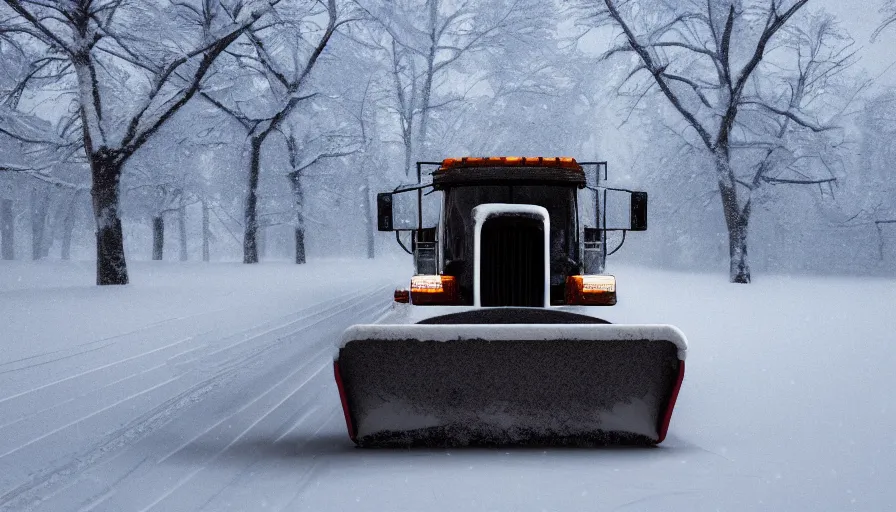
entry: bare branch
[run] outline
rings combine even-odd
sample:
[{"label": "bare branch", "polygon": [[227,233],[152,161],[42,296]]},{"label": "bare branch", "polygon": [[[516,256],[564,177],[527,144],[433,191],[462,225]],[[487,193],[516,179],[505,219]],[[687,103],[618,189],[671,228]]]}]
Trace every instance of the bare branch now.
[{"label": "bare branch", "polygon": [[677,81],[684,83],[690,86],[697,95],[703,104],[707,107],[711,109],[714,107],[712,105],[701,90],[702,86],[694,81],[679,75],[670,74],[670,73],[663,72],[662,75],[670,80]]},{"label": "bare branch", "polygon": [[75,53],[72,47],[70,46],[43,23],[32,13],[26,9],[24,7],[19,0],[4,0],[13,10],[19,14],[36,28],[42,36],[41,40],[50,45],[55,47],[71,56]]},{"label": "bare branch", "polygon": [[[172,62],[158,78],[142,109],[132,118],[122,143],[130,154],[140,147],[199,90],[202,80],[213,63],[222,52],[262,16],[264,11],[257,11],[249,15],[249,19],[222,37],[195,50]],[[169,78],[179,67],[190,59],[199,55],[203,55],[202,59],[188,86],[179,93],[181,97],[168,106],[145,130],[139,131],[140,123],[153,101]]]},{"label": "bare branch", "polygon": [[791,110],[785,110],[774,107],[764,102],[752,100],[743,100],[739,103],[743,104],[756,105],[776,114],[787,118],[804,127],[809,129],[815,133],[836,129],[839,127],[833,126],[822,126],[811,122],[801,117]]},{"label": "bare branch", "polygon": [[751,58],[741,71],[734,85],[732,103],[736,103],[739,99],[746,83],[764,56],[766,46],[771,39],[792,16],[808,2],[808,0],[799,0],[781,15],[777,14],[774,1],[771,2],[772,7],[769,14],[769,20],[761,35]]},{"label": "bare branch", "polygon": [[838,179],[834,178],[828,178],[813,180],[800,180],[790,179],[774,178],[762,176],[761,180],[771,184],[801,184],[805,185],[812,184],[818,184],[834,182]]},{"label": "bare branch", "polygon": [[630,46],[640,57],[644,64],[651,73],[664,94],[673,106],[686,120],[694,129],[707,148],[711,150],[713,146],[712,138],[707,130],[699,121],[694,114],[685,108],[679,97],[672,91],[663,75],[663,69],[655,63],[647,48],[639,42],[633,31],[622,18],[613,0],[604,0],[611,16],[624,32]]},{"label": "bare branch", "polygon": [[88,190],[91,188],[88,185],[74,184],[54,177],[39,169],[25,168],[9,166],[0,166],[0,172],[11,172],[20,173],[29,177],[54,186],[66,188],[74,190]]}]

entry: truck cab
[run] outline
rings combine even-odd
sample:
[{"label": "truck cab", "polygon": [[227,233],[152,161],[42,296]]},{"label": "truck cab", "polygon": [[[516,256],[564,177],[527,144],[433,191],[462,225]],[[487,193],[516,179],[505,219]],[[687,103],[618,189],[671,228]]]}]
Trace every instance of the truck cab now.
[{"label": "truck cab", "polygon": [[[378,220],[381,231],[411,231],[411,251],[415,260],[415,277],[408,295],[410,302],[419,305],[469,305],[487,307],[542,307],[580,303],[575,296],[582,293],[583,281],[589,281],[604,292],[600,299],[591,296],[595,305],[612,305],[615,301],[615,280],[603,274],[606,251],[606,233],[610,231],[646,229],[646,193],[620,189],[607,189],[631,193],[630,224],[622,228],[607,226],[601,203],[600,173],[606,168],[603,162],[586,163],[595,167],[593,186],[589,185],[583,165],[572,158],[465,157],[444,159],[431,174],[431,183],[404,187],[378,196]],[[396,230],[393,224],[392,196],[409,192],[418,193],[418,225],[416,229]],[[425,189],[430,188],[443,192],[438,226],[424,227],[422,212]],[[579,222],[582,208],[593,208],[593,227]],[[587,202],[580,203],[584,189],[590,189]],[[612,280],[612,294],[608,288]]]}]

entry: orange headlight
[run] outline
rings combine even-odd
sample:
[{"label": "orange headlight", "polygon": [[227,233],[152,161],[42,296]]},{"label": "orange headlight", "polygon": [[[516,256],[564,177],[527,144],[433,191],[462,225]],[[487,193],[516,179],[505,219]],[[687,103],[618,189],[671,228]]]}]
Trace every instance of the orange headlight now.
[{"label": "orange headlight", "polygon": [[456,280],[454,276],[440,275],[419,275],[412,277],[411,281],[410,292],[411,303],[418,305],[456,305],[459,301],[459,294]]},{"label": "orange headlight", "polygon": [[611,275],[577,275],[567,277],[565,294],[566,304],[573,305],[601,305],[610,306],[616,304],[616,284],[615,277]]}]

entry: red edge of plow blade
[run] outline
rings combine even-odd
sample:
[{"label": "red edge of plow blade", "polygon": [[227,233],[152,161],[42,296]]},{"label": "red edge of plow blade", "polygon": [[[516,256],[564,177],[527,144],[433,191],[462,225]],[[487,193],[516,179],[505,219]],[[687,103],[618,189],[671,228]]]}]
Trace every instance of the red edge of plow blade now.
[{"label": "red edge of plow blade", "polygon": [[349,437],[352,441],[356,441],[356,435],[352,419],[350,415],[347,396],[345,390],[339,367],[338,361],[334,361],[334,373],[337,386],[339,393]]},{"label": "red edge of plow blade", "polygon": [[675,404],[682,384],[685,371],[685,362],[680,359],[677,379],[668,403],[659,426],[659,437],[657,444],[661,443],[665,439],[668,429]]}]

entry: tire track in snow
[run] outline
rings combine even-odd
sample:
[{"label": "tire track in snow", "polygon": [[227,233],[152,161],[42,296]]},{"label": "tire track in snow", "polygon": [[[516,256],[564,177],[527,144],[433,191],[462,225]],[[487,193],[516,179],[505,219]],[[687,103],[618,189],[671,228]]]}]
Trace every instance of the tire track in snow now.
[{"label": "tire track in snow", "polygon": [[311,408],[298,414],[298,419],[294,422],[292,422],[288,428],[284,430],[284,432],[274,440],[274,444],[280,443],[285,437],[297,429],[301,425],[305,423],[309,418],[319,410],[319,406],[312,406]]},{"label": "tire track in snow", "polygon": [[[212,437],[219,440],[226,430],[214,436],[210,435],[227,423],[238,423],[245,412],[249,411],[264,398],[281,388],[296,375],[302,381],[294,387],[287,387],[286,395],[275,403],[265,405],[263,410],[248,417],[255,418],[223,447],[204,457],[200,464],[170,487],[159,497],[139,511],[146,512],[157,507],[166,500],[175,495],[202,473],[212,467],[212,463],[223,456],[248,434],[287,402],[294,398],[311,382],[321,376],[324,371],[331,367],[332,361],[326,355],[332,353],[330,346],[325,346],[306,362],[272,385],[237,410],[223,418],[186,442],[180,445],[159,459],[156,464],[161,465],[188,449],[203,438]],[[180,508],[192,499],[197,499],[197,489],[205,489],[215,484],[220,487],[205,503],[226,490],[228,482],[219,482],[213,477],[209,478],[213,481],[190,487],[188,496],[179,497],[176,501]],[[375,305],[354,313],[356,317],[364,317],[382,309],[379,305]],[[238,479],[248,469],[244,468],[229,480]],[[330,410],[330,416],[335,415],[336,410]],[[294,424],[290,431],[299,425],[300,421]],[[311,374],[306,373],[310,369],[315,369]],[[282,434],[278,439],[284,438],[287,434]]]},{"label": "tire track in snow", "polygon": [[[138,392],[131,394],[125,398],[101,408],[63,425],[5,452],[0,454],[0,460],[54,434],[89,419],[110,409],[174,381],[184,378],[187,374],[182,374]],[[319,312],[265,331],[213,352],[209,356],[214,355],[263,337],[283,328],[285,328],[314,316],[327,312],[335,308],[339,308],[347,303],[366,299],[366,296],[352,300],[346,301]],[[320,322],[341,313],[341,309],[314,323]],[[255,350],[261,351],[272,348],[269,346],[262,346]],[[282,336],[288,336],[299,331],[293,331]],[[309,326],[303,326],[298,329],[301,330]],[[141,356],[135,356],[127,360],[133,359]],[[181,341],[171,345],[179,344],[185,340]]]},{"label": "tire track in snow", "polygon": [[[221,385],[227,379],[246,367],[245,365],[265,352],[256,351],[252,354],[232,358],[213,375],[192,385],[185,390],[168,399],[109,435],[102,441],[79,457],[70,459],[69,463],[31,476],[28,481],[21,484],[0,496],[0,509],[8,509],[14,499],[23,497],[33,491],[37,491],[73,475],[77,475],[87,469],[108,459],[107,455],[115,452],[125,446],[131,445],[166,422],[179,411],[202,398],[206,394]],[[340,313],[344,312],[346,304],[365,301],[367,297],[385,292],[390,286],[382,286],[365,295],[358,293],[352,294],[353,299],[345,300],[332,306],[327,310],[340,309],[313,323],[319,324]],[[303,330],[309,326],[302,326],[288,333],[281,333],[268,345],[275,345],[290,335]],[[77,479],[50,495],[45,495],[44,498],[49,498],[77,483]],[[242,343],[250,342],[259,336],[246,338]],[[333,302],[346,296],[342,296],[327,302]],[[270,329],[263,334],[270,334]]]},{"label": "tire track in snow", "polygon": [[[257,467],[265,461],[260,458],[241,471],[232,478],[196,510],[202,511],[207,510],[214,512],[218,512],[226,507],[232,509],[233,498],[223,499],[227,492],[248,489],[254,489],[254,485],[247,483],[240,486],[240,482],[246,480],[248,474],[252,478],[258,479],[254,476],[258,471]],[[272,509],[279,512],[294,502],[298,496],[311,480],[319,465],[320,461],[312,456],[313,463],[298,478],[299,487],[284,505]],[[312,432],[310,437],[296,444],[294,449],[299,452],[306,447],[311,441],[315,437],[325,428],[329,426],[341,411],[332,407],[329,412]],[[286,443],[280,442],[285,435],[273,442],[273,446],[282,446]],[[232,506],[222,505],[212,506],[218,500]],[[248,505],[242,509],[246,510],[252,507]],[[316,408],[313,412],[320,410]]]},{"label": "tire track in snow", "polygon": [[166,345],[106,364],[63,378],[8,396],[0,399],[0,404],[28,394],[36,392],[46,388],[64,383],[76,378],[84,376],[130,361],[155,353],[159,352],[192,340],[197,336],[191,336]]},{"label": "tire track in snow", "polygon": [[[263,393],[259,395],[228,416],[223,418],[208,428],[174,450],[160,458],[157,462],[159,464],[163,463],[213,430],[219,427],[225,422],[232,419],[246,410],[280,386],[289,379],[300,372],[307,369],[308,364],[298,367]],[[318,375],[327,365],[322,365],[308,378],[303,381],[295,390],[269,410],[238,435],[229,443],[211,458],[213,459],[230,448],[244,435],[268,415],[307,384],[310,380]],[[313,360],[316,360],[330,350],[326,348],[319,351],[313,356]]]},{"label": "tire track in snow", "polygon": [[[31,437],[29,441],[16,441],[16,432],[7,435],[2,441],[21,443],[14,447],[6,447],[7,451],[3,452],[0,447],[0,459],[12,455],[25,448],[62,431],[91,419],[118,406],[142,396],[163,386],[184,378],[188,374],[183,374],[169,378],[160,384],[156,384],[144,389],[128,394],[123,398],[116,400],[109,404],[84,414],[77,418],[49,431],[35,437]],[[238,345],[244,344],[259,337],[252,337],[212,353],[217,354]],[[261,346],[254,350],[259,353],[271,349],[271,346]],[[32,431],[24,430],[20,433],[30,436],[34,435]],[[274,331],[270,330],[264,332],[261,336],[269,334]],[[243,357],[239,356],[239,360],[243,360]]]},{"label": "tire track in snow", "polygon": [[118,340],[92,349],[80,351],[53,359],[8,370],[0,371],[0,375],[17,371],[24,370],[60,361],[97,351],[120,342],[122,338],[147,331],[171,323],[191,319],[197,317],[241,308],[241,305],[236,306],[207,311],[181,317],[176,317],[157,321],[140,328],[96,340],[76,344],[71,347],[33,355],[26,357],[0,363],[0,368],[13,365],[17,363],[54,355],[69,351],[75,348],[87,346],[112,340]]},{"label": "tire track in snow", "polygon": [[[281,512],[284,510],[293,508],[293,504],[299,499],[304,489],[310,484],[314,477],[321,469],[322,463],[326,463],[320,458],[313,456],[312,463],[300,477],[295,488],[295,491],[289,499],[284,505],[274,509],[275,512]],[[337,416],[338,410],[334,409],[326,420],[314,431],[313,436],[317,436],[323,429],[331,424]],[[304,445],[307,445],[309,441],[305,441]]]},{"label": "tire track in snow", "polygon": [[[172,319],[168,319],[148,325],[142,328],[98,340],[75,345],[74,347],[79,347],[116,339],[117,341],[48,361],[29,366],[0,371],[0,375],[29,369],[34,367],[56,362],[86,354],[110,347],[122,342],[122,338],[136,334],[144,333],[175,321],[190,319],[200,316],[227,311],[244,309],[245,305],[239,305]],[[340,301],[348,297],[368,292],[379,287],[372,287],[353,294],[344,294],[311,305],[289,314],[237,331],[241,333],[264,326],[273,322],[294,316],[329,303]],[[25,360],[66,351],[67,349],[63,349],[33,356],[15,361],[0,363],[0,368]],[[216,329],[215,328],[193,335],[194,337],[203,336]]]},{"label": "tire track in snow", "polygon": [[20,417],[14,421],[4,424],[0,424],[0,431],[8,427],[15,425],[39,415],[88,397],[93,394],[112,387],[140,377],[151,372],[168,367],[171,360],[194,351],[199,350],[203,346],[198,346],[178,353],[168,358],[163,362],[151,367],[145,369],[135,374],[131,374],[127,376],[108,383],[90,392],[77,395],[63,401]]},{"label": "tire track in snow", "polygon": [[[303,381],[296,389],[244,429],[224,447],[212,455],[190,473],[181,479],[166,492],[150,504],[143,508],[138,512],[147,512],[175,493],[205,469],[209,463],[213,462],[235,445],[238,441],[275,410],[322,372],[328,365],[322,365],[309,377]],[[266,391],[249,402],[232,414],[226,417],[172,452],[158,460],[156,464],[161,464],[222,425],[227,421],[232,419],[252,406],[297,373],[306,369],[308,365],[300,367]],[[314,359],[320,358],[327,350],[325,349],[316,354]]]},{"label": "tire track in snow", "polygon": [[112,404],[102,408],[88,415],[68,423],[51,431],[33,439],[4,453],[0,454],[0,459],[13,454],[25,448],[50,436],[102,413],[114,407],[173,382],[179,379],[179,377],[174,377],[140,392],[130,395],[126,398],[118,401]]},{"label": "tire track in snow", "polygon": [[[152,324],[143,328],[105,339],[119,338],[117,341],[64,357],[55,359],[26,367],[0,371],[0,375],[7,374],[12,374],[34,368],[38,366],[91,354],[106,348],[114,351],[119,348],[119,343],[125,340],[119,339],[136,333],[143,333],[145,338],[136,340],[135,345],[149,345],[145,355],[150,355],[158,347],[152,346],[152,337],[145,335],[161,325],[171,323],[167,320]],[[259,328],[272,326],[277,327],[285,327],[285,325],[275,325],[275,322],[281,322],[285,319],[294,319],[298,314],[307,316],[307,312],[322,308],[331,307],[334,303],[342,301],[349,297],[367,293],[381,288],[375,285],[349,294],[339,295],[307,306],[289,314],[241,329],[235,332],[244,333]],[[37,390],[52,388],[52,384],[65,383],[67,378],[94,374],[98,370],[114,367],[116,362],[126,362],[133,357],[123,357],[124,361],[112,361],[107,365],[100,365],[104,368],[78,368],[75,374],[58,380],[61,382],[47,384],[39,381],[27,389],[23,389],[8,396],[0,399],[0,404],[19,397],[23,397]],[[16,375],[11,381],[0,380],[0,390],[5,386],[17,388],[19,383],[26,382],[27,378]],[[214,333],[222,329],[216,322],[210,329],[193,334],[193,338],[209,338]],[[207,314],[245,308],[244,304],[232,307],[215,310]],[[208,313],[197,313],[197,314],[180,317],[176,320],[191,319]],[[93,354],[90,361],[94,364],[103,358]],[[174,338],[173,334],[166,331],[162,338],[170,337]],[[46,399],[36,400],[32,399],[31,403],[42,402]],[[99,340],[95,342],[90,342],[81,345],[87,345],[104,340]],[[233,333],[228,333],[228,337],[233,337]],[[37,375],[38,380],[43,376]],[[130,347],[124,346],[127,351]],[[132,352],[125,355],[131,356]],[[44,374],[49,373],[45,369]],[[0,409],[0,415],[4,412]]]},{"label": "tire track in snow", "polygon": [[[112,460],[118,456],[112,452],[137,442],[147,434],[168,422],[172,416],[184,408],[198,401],[205,395],[222,386],[225,382],[206,382],[206,386],[198,390],[192,389],[170,400],[158,407],[138,421],[124,432],[117,432],[112,441],[60,468],[56,468],[52,473],[42,475],[36,482],[33,477],[31,481],[0,497],[0,510],[20,510],[20,506],[15,505],[11,500],[28,494],[57,483],[61,480],[74,475],[75,479],[49,494],[45,494],[38,499],[42,502],[55,496],[59,493],[78,484],[77,476],[87,468],[110,461],[106,455],[113,454]],[[243,369],[237,365],[229,370],[226,376],[231,378]]]},{"label": "tire track in snow", "polygon": [[[295,416],[283,414],[299,408],[293,399],[307,400],[309,396],[319,397],[319,392],[305,393],[305,389],[312,383],[319,385],[326,375],[328,357],[323,353],[296,375],[301,382],[294,378],[290,380],[292,387],[280,385],[287,396],[286,400],[270,394],[270,387],[259,393],[268,395],[264,403],[256,403],[225,420],[217,429],[207,430],[203,439],[194,439],[182,455],[174,455],[166,463],[154,465],[141,473],[138,481],[128,482],[120,491],[120,499],[103,506],[101,510],[118,511],[132,506],[133,500],[124,498],[138,496],[157,497],[140,509],[168,510],[172,507],[181,510],[197,510],[226,490],[230,483],[241,477],[249,464],[245,459],[255,460],[254,451],[255,440],[269,437],[268,433],[272,424],[291,423]],[[320,408],[315,405],[321,401],[315,398],[309,402],[315,410]],[[308,377],[308,368],[313,370],[312,377]],[[259,447],[263,452],[267,452],[266,447]],[[247,444],[240,441],[248,438]],[[183,450],[181,445],[174,450]]]},{"label": "tire track in snow", "polygon": [[[232,462],[241,460],[247,445],[239,443],[253,432],[252,437],[267,437],[269,429],[281,433],[283,424],[296,425],[294,410],[299,408],[293,399],[305,400],[310,396],[318,396],[320,392],[302,393],[311,382],[322,382],[331,363],[332,337],[349,325],[363,318],[379,313],[385,307],[381,304],[360,310],[350,311],[355,320],[345,320],[337,329],[316,332],[313,346],[323,348],[312,356],[303,358],[306,362],[297,369],[286,361],[279,361],[287,376],[277,380],[252,378],[257,389],[243,400],[243,404],[237,411],[229,411],[216,422],[185,443],[181,442],[171,447],[157,463],[143,469],[136,479],[125,483],[120,492],[120,498],[101,506],[100,510],[117,511],[124,509],[167,510],[172,507],[185,510],[197,509],[214,496],[203,498],[206,492],[219,493],[231,478]],[[146,496],[150,503],[137,506],[132,499],[137,496]],[[305,405],[317,408],[318,400],[312,400]],[[293,353],[289,359],[296,359]]]},{"label": "tire track in snow", "polygon": [[[218,512],[225,509],[238,510],[250,510],[258,508],[257,495],[267,496],[270,501],[277,501],[282,496],[281,489],[298,489],[281,505],[265,503],[274,510],[281,510],[295,499],[300,492],[313,480],[313,476],[318,473],[322,462],[315,453],[311,455],[311,465],[301,471],[299,481],[295,480],[295,465],[303,463],[304,450],[325,428],[333,426],[334,420],[342,418],[341,410],[333,381],[328,380],[319,390],[311,395],[303,395],[306,411],[294,403],[289,405],[301,411],[280,421],[279,428],[263,430],[262,434],[273,440],[270,444],[263,446],[261,451],[279,453],[272,459],[266,458],[265,453],[253,453],[248,462],[224,482],[214,482],[219,488],[204,502],[194,509]],[[311,430],[303,429],[305,437],[297,442],[289,437],[310,422]],[[328,357],[316,373],[319,378],[323,369],[330,367],[331,363]],[[298,397],[296,391],[281,401],[280,406]],[[271,493],[257,492],[261,486],[269,487]],[[287,451],[292,452],[287,456],[282,455]]]},{"label": "tire track in snow", "polygon": [[[1,399],[0,404],[46,389],[125,363],[169,349],[189,341],[198,341],[200,345],[193,349],[176,354],[171,357],[175,358],[208,345],[208,343],[202,343],[205,337],[215,331],[213,329],[190,337],[128,357],[77,373],[15,394]],[[259,333],[253,333],[252,337],[233,343],[211,353],[182,361],[178,364],[186,364],[197,360],[203,357],[210,357],[281,329],[290,327],[299,322],[307,320],[314,316],[345,305],[344,295],[309,307],[301,311],[303,316],[291,320]],[[0,430],[12,424],[18,423],[41,412],[51,410],[55,407],[71,402],[73,398],[69,397],[61,402],[47,408],[21,416],[16,420],[0,426]],[[267,324],[274,323],[270,321],[243,330],[229,337],[232,338],[249,333]],[[45,400],[31,398],[28,403],[39,403]],[[296,316],[295,312],[273,321]],[[378,290],[364,295],[365,298],[377,293]],[[109,386],[105,385],[93,391],[98,391]],[[319,308],[321,311],[308,312]],[[336,305],[331,303],[339,301]]]}]

